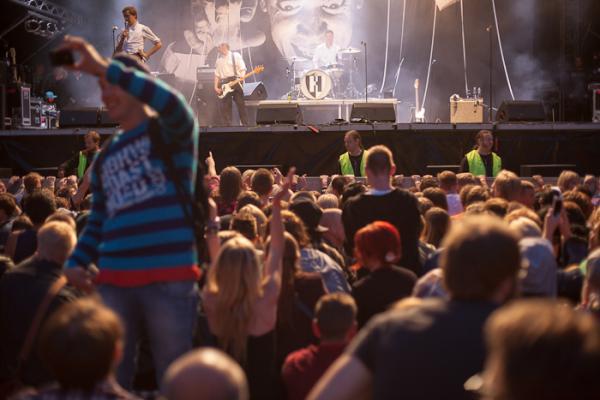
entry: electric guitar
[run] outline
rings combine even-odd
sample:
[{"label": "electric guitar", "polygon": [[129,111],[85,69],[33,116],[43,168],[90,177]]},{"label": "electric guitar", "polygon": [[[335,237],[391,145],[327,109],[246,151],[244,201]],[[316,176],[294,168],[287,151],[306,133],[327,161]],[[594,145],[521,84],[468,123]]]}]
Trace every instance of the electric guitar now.
[{"label": "electric guitar", "polygon": [[420,83],[419,79],[416,79],[414,83],[415,95],[415,105],[414,118],[414,122],[425,122],[425,108],[421,108],[419,97],[419,83]]},{"label": "electric guitar", "polygon": [[251,71],[242,77],[224,84],[221,87],[222,92],[220,96],[219,94],[217,98],[221,99],[225,98],[228,94],[234,91],[235,85],[239,84],[246,79],[255,74],[260,73],[264,71],[265,67],[261,65],[256,67]]}]

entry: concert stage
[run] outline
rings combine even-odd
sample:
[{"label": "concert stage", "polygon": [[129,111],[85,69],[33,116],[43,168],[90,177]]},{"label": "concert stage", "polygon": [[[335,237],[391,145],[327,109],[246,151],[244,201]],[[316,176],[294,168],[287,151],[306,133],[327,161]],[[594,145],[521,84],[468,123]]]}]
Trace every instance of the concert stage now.
[{"label": "concert stage", "polygon": [[[343,137],[346,130],[357,129],[362,135],[364,144],[367,148],[376,144],[384,144],[392,149],[399,173],[407,175],[434,172],[438,169],[434,166],[459,164],[462,156],[472,148],[474,134],[481,129],[491,129],[498,140],[497,151],[503,159],[504,166],[519,174],[523,165],[552,164],[575,165],[574,169],[581,173],[600,175],[600,124],[550,123],[471,124],[435,124],[423,123],[415,124],[402,123],[398,124],[348,124],[315,126],[317,133],[306,126],[285,125],[250,127],[230,127],[200,128],[200,155],[203,159],[211,149],[219,169],[229,165],[296,165],[299,173],[311,176],[336,173],[338,155],[344,152]],[[11,168],[13,173],[22,174],[30,170],[55,167],[83,147],[83,136],[90,128],[72,128],[53,130],[16,130],[0,131],[0,168]],[[547,176],[555,176],[558,169],[534,167],[532,173],[540,173]],[[104,136],[114,133],[114,128],[96,128]]]}]

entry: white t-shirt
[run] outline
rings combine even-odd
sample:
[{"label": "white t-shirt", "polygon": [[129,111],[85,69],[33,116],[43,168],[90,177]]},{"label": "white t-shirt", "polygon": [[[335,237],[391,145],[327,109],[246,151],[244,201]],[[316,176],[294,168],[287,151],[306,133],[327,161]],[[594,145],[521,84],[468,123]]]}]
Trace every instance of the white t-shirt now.
[{"label": "white t-shirt", "polygon": [[132,54],[136,54],[140,51],[144,51],[144,40],[148,40],[155,44],[161,42],[160,38],[156,36],[150,28],[138,22],[137,21],[134,25],[128,26],[127,30],[128,32],[128,37],[124,41],[123,46],[123,50],[127,53]]},{"label": "white t-shirt", "polygon": [[[228,52],[227,56],[221,56],[217,59],[215,69],[215,74],[217,78],[222,79],[233,77],[243,77],[246,73],[246,66],[244,61],[242,57],[239,53],[235,52]],[[236,71],[234,71],[232,53],[234,58],[235,56]]]},{"label": "white t-shirt", "polygon": [[334,43],[331,47],[327,47],[326,43],[322,43],[316,47],[313,59],[314,68],[318,68],[338,63],[337,62],[337,55],[340,49],[338,45]]}]

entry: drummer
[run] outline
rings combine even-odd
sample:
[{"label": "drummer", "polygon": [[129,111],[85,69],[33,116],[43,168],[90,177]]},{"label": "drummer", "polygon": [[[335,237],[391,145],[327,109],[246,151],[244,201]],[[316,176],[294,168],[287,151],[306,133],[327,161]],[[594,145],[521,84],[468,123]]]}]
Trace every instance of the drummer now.
[{"label": "drummer", "polygon": [[325,42],[317,46],[313,58],[313,63],[315,68],[326,68],[337,64],[337,55],[340,50],[340,46],[334,43],[334,31],[328,30],[325,35]]}]

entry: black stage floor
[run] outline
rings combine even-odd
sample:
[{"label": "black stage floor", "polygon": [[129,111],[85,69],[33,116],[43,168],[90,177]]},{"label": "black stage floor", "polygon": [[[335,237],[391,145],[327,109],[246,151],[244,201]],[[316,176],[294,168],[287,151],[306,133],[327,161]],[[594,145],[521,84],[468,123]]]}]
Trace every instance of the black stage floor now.
[{"label": "black stage floor", "polygon": [[[384,144],[392,149],[399,174],[423,174],[436,171],[436,166],[459,164],[462,156],[472,148],[474,135],[479,129],[489,129],[495,132],[497,140],[497,151],[503,159],[504,166],[520,174],[524,165],[547,165],[551,164],[572,165],[578,172],[600,175],[600,124],[584,123],[515,123],[493,124],[434,124],[424,123],[414,124],[401,123],[397,124],[354,124],[306,126],[285,125],[252,127],[226,127],[200,128],[200,157],[204,158],[210,149],[215,157],[218,169],[228,165],[295,165],[300,173],[311,176],[336,173],[337,157],[344,151],[343,136],[347,130],[354,129],[359,131],[367,148],[376,144]],[[52,130],[14,130],[0,131],[0,168],[10,168],[14,174],[22,174],[30,170],[56,167],[83,146],[83,135],[90,129],[96,130],[104,136],[114,132],[115,128],[96,128],[80,127]],[[558,168],[534,167],[531,172],[554,177]]]}]

